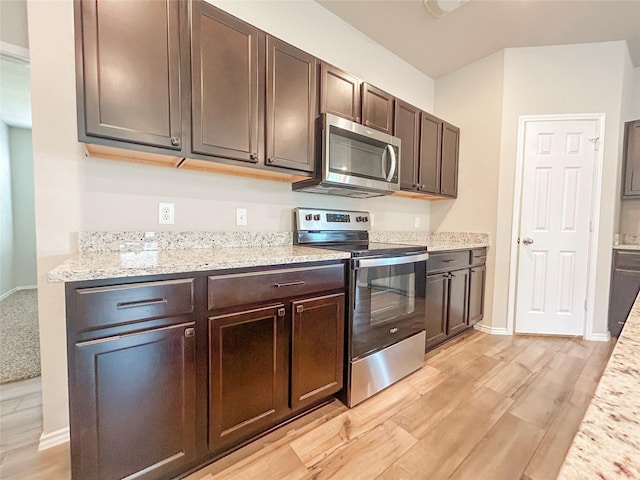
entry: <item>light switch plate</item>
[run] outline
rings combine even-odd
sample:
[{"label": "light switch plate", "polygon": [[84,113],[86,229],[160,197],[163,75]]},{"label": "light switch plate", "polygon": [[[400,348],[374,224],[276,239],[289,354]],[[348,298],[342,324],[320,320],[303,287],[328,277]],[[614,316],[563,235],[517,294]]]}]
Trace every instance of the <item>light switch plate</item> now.
[{"label": "light switch plate", "polygon": [[236,225],[239,226],[246,226],[247,224],[247,209],[245,208],[236,208]]}]

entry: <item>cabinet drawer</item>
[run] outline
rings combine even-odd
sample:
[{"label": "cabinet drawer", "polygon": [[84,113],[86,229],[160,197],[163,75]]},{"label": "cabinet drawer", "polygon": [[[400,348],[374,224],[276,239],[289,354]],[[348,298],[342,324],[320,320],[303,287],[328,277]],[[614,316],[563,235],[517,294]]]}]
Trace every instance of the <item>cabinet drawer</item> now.
[{"label": "cabinet drawer", "polygon": [[451,270],[464,267],[469,266],[471,254],[469,250],[465,250],[463,251],[437,253],[431,253],[427,263],[427,269],[428,273],[444,270]]},{"label": "cabinet drawer", "polygon": [[486,248],[479,248],[481,249],[477,249],[471,250],[470,255],[470,264],[473,265],[481,265],[486,263],[486,259],[487,255]]},{"label": "cabinet drawer", "polygon": [[345,266],[342,264],[305,268],[296,268],[216,276],[209,276],[208,281],[208,306],[209,310],[248,304],[288,297],[292,297],[315,292],[344,288]]},{"label": "cabinet drawer", "polygon": [[194,312],[193,291],[193,279],[178,279],[165,281],[87,288],[76,290],[77,300],[77,331],[83,331],[155,318],[167,317],[190,313]]},{"label": "cabinet drawer", "polygon": [[636,270],[640,270],[640,252],[632,251],[623,251],[617,250],[615,256],[614,265],[616,269]]}]

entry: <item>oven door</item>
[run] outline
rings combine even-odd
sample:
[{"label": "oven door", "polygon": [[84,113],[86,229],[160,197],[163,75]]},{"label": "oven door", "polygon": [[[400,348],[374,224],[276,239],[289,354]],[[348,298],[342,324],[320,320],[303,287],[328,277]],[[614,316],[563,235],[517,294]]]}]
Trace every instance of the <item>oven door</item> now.
[{"label": "oven door", "polygon": [[426,283],[426,261],[429,256],[426,252],[412,255],[387,258],[372,258],[356,259],[352,260],[351,304],[351,359],[354,360],[382,349],[424,330]]}]

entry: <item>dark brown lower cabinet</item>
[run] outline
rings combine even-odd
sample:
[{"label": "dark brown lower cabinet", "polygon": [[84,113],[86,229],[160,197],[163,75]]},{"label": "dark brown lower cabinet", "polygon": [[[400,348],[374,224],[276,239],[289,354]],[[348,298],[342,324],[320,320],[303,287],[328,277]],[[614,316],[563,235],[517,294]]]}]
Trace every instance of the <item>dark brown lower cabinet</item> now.
[{"label": "dark brown lower cabinet", "polygon": [[450,278],[449,282],[448,315],[448,335],[454,335],[466,329],[468,325],[469,278],[470,270],[467,269],[463,270],[459,270],[449,273]]},{"label": "dark brown lower cabinet", "polygon": [[335,294],[311,299],[292,302],[291,391],[291,409],[296,410],[337,392],[342,388],[344,361],[343,357],[344,339],[344,312],[345,294]]},{"label": "dark brown lower cabinet", "polygon": [[427,292],[425,317],[426,345],[427,351],[465,331],[483,318],[484,308],[485,274],[486,248],[479,248],[474,250],[464,250],[444,252],[437,252],[430,255],[427,266]]},{"label": "dark brown lower cabinet", "polygon": [[81,479],[118,479],[137,474],[135,478],[146,479],[169,478],[181,472],[195,458],[195,350],[194,323],[188,323],[123,336],[87,341],[75,345],[75,388],[71,393],[71,427],[73,432],[72,447],[73,477]]},{"label": "dark brown lower cabinet", "polygon": [[618,337],[624,325],[637,296],[640,290],[640,252],[616,250],[614,253],[612,279],[610,292],[609,317],[608,322],[611,336]]},{"label": "dark brown lower cabinet", "polygon": [[209,413],[209,443],[212,451],[221,451],[230,445],[255,434],[276,422],[286,411],[286,376],[288,372],[285,367],[285,309],[283,303],[266,307],[222,315],[209,318],[209,339],[210,343],[209,366],[210,376]]},{"label": "dark brown lower cabinet", "polygon": [[447,337],[447,315],[448,293],[449,278],[447,273],[427,276],[426,311],[425,325],[427,342],[426,345],[427,349],[444,341]]},{"label": "dark brown lower cabinet", "polygon": [[482,265],[470,269],[469,292],[469,325],[473,325],[483,319],[484,315],[484,294],[485,288],[486,266]]}]

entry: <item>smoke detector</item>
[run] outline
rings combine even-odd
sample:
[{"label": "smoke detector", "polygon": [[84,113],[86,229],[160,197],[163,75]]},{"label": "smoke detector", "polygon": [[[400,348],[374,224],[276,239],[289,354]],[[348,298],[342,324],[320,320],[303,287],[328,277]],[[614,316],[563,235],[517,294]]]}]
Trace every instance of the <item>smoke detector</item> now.
[{"label": "smoke detector", "polygon": [[452,11],[458,8],[467,2],[469,0],[424,0],[425,7],[434,17],[438,18],[443,17]]}]

